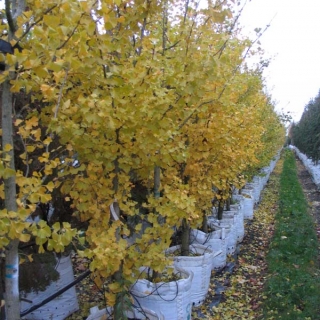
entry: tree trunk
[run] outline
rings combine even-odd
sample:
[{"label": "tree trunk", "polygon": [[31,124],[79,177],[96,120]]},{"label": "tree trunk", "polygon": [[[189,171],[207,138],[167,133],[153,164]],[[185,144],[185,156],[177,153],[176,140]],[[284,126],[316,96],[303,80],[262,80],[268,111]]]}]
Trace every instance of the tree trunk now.
[{"label": "tree trunk", "polygon": [[224,201],[219,201],[218,210],[218,212],[217,216],[218,220],[222,220],[223,214]]},{"label": "tree trunk", "polygon": [[4,259],[0,259],[0,320],[5,320],[5,306],[4,301],[5,303],[4,290],[4,284],[2,280],[3,278],[4,280],[4,267],[5,263]]},{"label": "tree trunk", "polygon": [[[160,198],[160,189],[161,173],[161,169],[159,166],[155,166],[154,169],[154,196],[156,199]],[[157,213],[158,223],[161,225],[163,225],[165,221],[163,217],[164,216],[162,216],[154,210],[154,213]]]},{"label": "tree trunk", "polygon": [[[18,248],[19,240],[11,240],[5,251],[6,256],[5,277],[5,282],[6,302],[5,307],[7,320],[16,320],[20,319],[19,279],[19,265]],[[10,89],[10,80],[8,79],[3,83],[2,94],[2,140],[3,156],[9,155],[10,161],[5,165],[9,168],[15,170],[14,159],[13,129],[12,120],[12,95]],[[16,196],[16,186],[15,175],[4,180],[5,202],[5,207],[7,211],[17,211]],[[12,146],[11,150],[7,152],[3,151],[6,145]]]},{"label": "tree trunk", "polygon": [[159,198],[160,196],[160,178],[161,170],[159,166],[155,166],[154,169],[154,196],[155,198]]},{"label": "tree trunk", "polygon": [[[125,311],[123,307],[123,296],[124,292],[121,291],[116,294],[116,299],[114,307],[114,317],[113,315],[114,320],[119,320],[124,319],[124,313]],[[120,171],[119,164],[119,158],[118,156],[114,162],[115,168],[114,170],[115,176],[113,180],[113,188],[115,192],[115,196],[117,194],[119,186],[119,178],[118,176]],[[123,283],[123,262],[122,260],[118,271],[116,271],[112,277],[113,280],[118,283]],[[120,219],[120,208],[118,203],[115,198],[115,200],[112,205],[115,213],[115,217],[113,217],[111,213],[111,221]],[[117,228],[115,236],[118,243],[121,237],[120,228]],[[117,143],[120,143],[119,134],[119,129],[117,129]]]},{"label": "tree trunk", "polygon": [[230,208],[231,204],[231,197],[229,197],[226,201],[226,211],[230,211],[231,207]]},{"label": "tree trunk", "polygon": [[[154,169],[154,198],[157,198],[157,200],[160,196],[160,189],[161,173],[161,169],[159,166],[155,166]],[[154,280],[161,277],[161,273],[153,270],[152,275],[152,276],[150,279],[151,283],[152,282],[156,281]],[[154,213],[157,213],[158,217],[158,222],[159,224],[163,224],[164,223],[164,219],[154,210]]]},{"label": "tree trunk", "polygon": [[208,222],[207,215],[205,210],[203,210],[203,214],[202,225],[202,230],[204,233],[208,233]]},{"label": "tree trunk", "polygon": [[20,308],[19,285],[19,263],[18,248],[19,240],[15,239],[16,240],[12,240],[5,251],[6,256],[5,277],[5,302],[6,320],[20,320]]},{"label": "tree trunk", "polygon": [[[121,291],[116,294],[116,302],[114,308],[114,312],[113,316],[114,320],[119,320],[126,319],[125,312],[128,305],[125,304],[125,295],[126,293],[122,291]],[[121,262],[121,265],[119,269],[114,275],[113,277],[116,282],[121,283],[123,282],[123,262]]]},{"label": "tree trunk", "polygon": [[[19,281],[19,263],[18,248],[19,240],[15,239],[11,240],[5,251],[5,262],[5,289],[6,299],[5,303],[6,317],[7,320],[20,320],[20,314]],[[2,131],[2,140],[3,156],[9,155],[10,159],[6,166],[15,171],[14,158],[13,123],[13,110],[10,80],[14,78],[15,74],[11,71],[8,78],[2,83],[2,117],[1,121]],[[8,36],[8,41],[11,41],[14,37],[16,29],[16,20],[22,13],[25,9],[25,0],[19,0],[13,1],[7,0],[5,3],[5,11],[9,29]],[[17,212],[16,193],[16,182],[15,175],[4,180],[5,210]],[[12,150],[4,152],[6,144],[12,146]]]},{"label": "tree trunk", "polygon": [[181,255],[184,256],[189,256],[189,244],[190,232],[190,228],[189,224],[186,219],[183,219],[182,224],[182,228],[181,245]]}]

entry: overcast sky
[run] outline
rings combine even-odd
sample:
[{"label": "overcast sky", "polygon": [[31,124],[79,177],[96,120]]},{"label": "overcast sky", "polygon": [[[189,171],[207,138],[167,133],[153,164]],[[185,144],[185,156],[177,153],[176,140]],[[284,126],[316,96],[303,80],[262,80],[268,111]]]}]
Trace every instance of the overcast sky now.
[{"label": "overcast sky", "polygon": [[316,97],[320,89],[320,0],[250,0],[246,5],[241,18],[240,22],[248,33],[258,27],[264,29],[270,22],[270,26],[261,39],[262,48],[266,51],[266,57],[274,57],[271,63],[264,73],[267,86],[269,92],[277,103],[277,110],[290,111],[294,120],[298,122],[305,106],[311,99]]}]

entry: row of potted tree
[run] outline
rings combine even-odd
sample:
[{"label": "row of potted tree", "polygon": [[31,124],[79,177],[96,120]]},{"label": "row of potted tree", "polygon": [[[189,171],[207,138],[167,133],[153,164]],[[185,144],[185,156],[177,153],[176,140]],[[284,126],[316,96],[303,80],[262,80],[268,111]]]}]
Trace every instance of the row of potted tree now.
[{"label": "row of potted tree", "polygon": [[[254,176],[252,182],[248,183],[240,190],[236,190],[230,195],[233,203],[230,208],[224,203],[223,218],[219,220],[217,214],[217,208],[213,207],[213,213],[208,218],[207,223],[210,230],[191,229],[189,244],[190,255],[186,256],[181,255],[182,251],[181,245],[171,246],[165,252],[173,261],[173,269],[176,273],[176,278],[165,277],[152,282],[150,275],[153,271],[148,268],[142,268],[140,272],[148,274],[142,279],[138,279],[130,288],[133,304],[129,309],[129,314],[135,314],[135,319],[167,319],[174,320],[191,319],[192,308],[202,305],[207,295],[213,270],[222,270],[226,265],[228,256],[234,253],[238,244],[242,242],[245,233],[244,222],[248,219],[253,219],[255,205],[259,204],[261,192],[265,186],[281,153],[278,153],[272,160],[269,165],[261,169],[258,175]],[[96,307],[91,310],[90,316],[86,320],[95,320],[106,314],[111,318],[113,314],[112,309],[100,310]]]},{"label": "row of potted tree", "polygon": [[[30,0],[27,7],[23,1],[6,1],[7,19],[3,18],[1,27],[8,36],[12,51],[2,57],[6,68],[0,76],[2,86],[2,158],[0,173],[4,183],[0,195],[3,204],[0,213],[1,232],[0,247],[5,249],[6,265],[14,266],[6,279],[7,319],[19,319],[18,275],[18,244],[34,239],[40,251],[53,250],[60,252],[76,237],[86,248],[78,253],[88,258],[97,284],[107,283],[106,301],[114,310],[115,319],[123,319],[123,306],[128,300],[130,288],[141,276],[141,267],[151,268],[154,279],[167,268],[170,258],[166,252],[177,229],[181,232],[182,256],[189,256],[193,249],[189,247],[190,232],[200,226],[207,227],[206,218],[212,206],[212,200],[218,204],[218,219],[233,188],[240,189],[262,168],[266,166],[283,143],[284,128],[269,96],[265,93],[260,64],[250,69],[246,59],[259,52],[252,41],[243,37],[237,23],[239,8],[231,0],[209,1],[204,7],[187,0],[183,2],[172,0],[127,2],[123,1],[65,0],[61,2]],[[54,209],[62,198],[78,220],[86,223],[85,238],[59,215],[58,222],[43,218],[36,223],[29,219],[40,204],[51,202]],[[13,103],[12,95],[20,98],[19,109]],[[228,253],[232,253],[232,246],[227,246]]]}]

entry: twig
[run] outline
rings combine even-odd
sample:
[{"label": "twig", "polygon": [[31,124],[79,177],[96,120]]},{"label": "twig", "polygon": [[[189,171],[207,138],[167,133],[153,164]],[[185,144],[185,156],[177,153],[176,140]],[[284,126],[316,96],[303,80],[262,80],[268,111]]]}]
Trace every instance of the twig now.
[{"label": "twig", "polygon": [[11,8],[10,4],[11,4],[10,0],[5,0],[5,8],[6,16],[8,23],[10,31],[13,35],[15,33],[16,29],[15,22],[14,24],[13,18],[11,12]]},{"label": "twig", "polygon": [[69,69],[67,68],[66,67],[64,80],[60,88],[59,95],[55,110],[54,115],[54,119],[58,118],[57,117],[58,111],[60,106],[63,90],[64,87],[66,83]]},{"label": "twig", "polygon": [[[43,15],[42,17],[38,19],[38,20],[31,24],[26,28],[26,30],[18,40],[17,43],[18,45],[20,41],[27,35],[28,35],[29,31],[36,25],[43,20]],[[49,13],[56,7],[58,6],[56,5],[53,6],[44,12],[44,16],[45,15]],[[8,1],[10,0],[5,0]]]},{"label": "twig", "polygon": [[76,30],[80,24],[81,18],[85,15],[83,14],[82,14],[78,21],[76,26],[74,28],[71,33],[68,37],[56,50],[59,50],[64,47],[67,43],[72,37],[74,34]]},{"label": "twig", "polygon": [[208,101],[203,102],[193,111],[191,113],[178,127],[178,129],[181,129],[188,121],[193,115],[196,111],[197,110],[204,105],[209,104],[215,101],[219,100],[220,96],[219,95],[218,99],[212,99]]}]

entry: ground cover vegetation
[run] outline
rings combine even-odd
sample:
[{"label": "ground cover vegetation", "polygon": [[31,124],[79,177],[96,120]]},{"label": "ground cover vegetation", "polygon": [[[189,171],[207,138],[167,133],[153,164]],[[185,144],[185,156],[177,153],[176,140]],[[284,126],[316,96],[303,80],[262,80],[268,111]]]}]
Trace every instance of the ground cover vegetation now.
[{"label": "ground cover vegetation", "polygon": [[[222,200],[229,198],[231,187],[240,188],[250,176],[266,165],[284,142],[284,128],[269,96],[265,94],[260,64],[255,68],[248,68],[246,58],[260,52],[253,47],[256,40],[249,40],[240,35],[234,1],[208,1],[206,8],[199,8],[197,3],[189,1],[82,1],[72,0],[50,1],[8,1],[2,11],[0,28],[2,44],[0,81],[2,85],[1,124],[1,177],[0,246],[4,251],[6,270],[5,284],[7,320],[20,319],[18,276],[19,272],[19,243],[34,242],[39,252],[52,251],[63,252],[76,236],[83,247],[78,253],[90,260],[90,269],[98,286],[108,279],[107,304],[121,306],[128,300],[128,288],[139,274],[138,268],[146,265],[160,273],[169,262],[163,252],[169,246],[174,229],[182,225],[200,226],[204,211],[210,210],[212,197]],[[85,238],[79,224],[74,224],[75,218],[85,226]],[[116,314],[115,319],[121,319],[122,314]]]},{"label": "ground cover vegetation", "polygon": [[268,268],[268,278],[265,293],[267,297],[263,306],[265,319],[320,319],[319,298],[320,300],[320,276],[318,260],[318,244],[316,230],[314,220],[309,211],[308,203],[298,179],[294,153],[291,151],[285,153],[285,159],[280,181],[279,206],[276,216],[275,232],[272,240],[267,258]]}]

